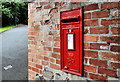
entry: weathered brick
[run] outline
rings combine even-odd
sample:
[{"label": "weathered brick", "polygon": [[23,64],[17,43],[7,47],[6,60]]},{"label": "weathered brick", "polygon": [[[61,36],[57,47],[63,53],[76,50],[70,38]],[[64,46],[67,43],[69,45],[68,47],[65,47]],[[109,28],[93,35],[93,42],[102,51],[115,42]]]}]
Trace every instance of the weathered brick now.
[{"label": "weathered brick", "polygon": [[88,58],[84,58],[86,65],[88,61]]},{"label": "weathered brick", "polygon": [[53,7],[51,6],[53,5],[49,4],[45,6],[44,5],[44,9],[49,9]]},{"label": "weathered brick", "polygon": [[98,52],[97,51],[85,50],[84,49],[84,53],[85,57],[89,57],[98,58]]},{"label": "weathered brick", "polygon": [[95,28],[90,28],[90,34],[106,34],[110,31],[108,31],[108,27],[93,27]]},{"label": "weathered brick", "polygon": [[53,40],[56,41],[60,41],[60,37],[53,37]]},{"label": "weathered brick", "polygon": [[39,70],[33,67],[32,66],[32,71],[39,72]]},{"label": "weathered brick", "polygon": [[117,61],[120,61],[120,54],[116,54],[107,52],[102,52],[102,58],[105,59]]},{"label": "weathered brick", "polygon": [[28,36],[28,40],[34,40],[35,38],[36,37],[30,36]]},{"label": "weathered brick", "polygon": [[120,52],[120,46],[114,45],[112,45],[110,49],[111,51],[116,52]]},{"label": "weathered brick", "polygon": [[101,22],[102,25],[112,25],[115,24],[113,25],[120,24],[120,19],[102,19]]},{"label": "weathered brick", "polygon": [[96,11],[92,13],[92,18],[99,18],[108,17],[110,12],[111,11]]},{"label": "weathered brick", "polygon": [[49,35],[57,35],[57,31],[49,31]]},{"label": "weathered brick", "polygon": [[110,43],[120,43],[120,37],[118,36],[102,36],[100,37],[101,41],[102,41]]},{"label": "weathered brick", "polygon": [[119,7],[120,2],[119,4],[119,2],[107,2],[109,3],[105,3],[101,5],[101,9],[106,9],[115,8]]},{"label": "weathered brick", "polygon": [[98,37],[100,36],[90,35],[84,35],[84,41],[87,42],[97,42],[98,41]]},{"label": "weathered brick", "polygon": [[60,47],[60,42],[55,42],[54,45],[54,47]]},{"label": "weathered brick", "polygon": [[90,43],[90,49],[103,50],[108,50],[109,48],[109,44],[101,43]]},{"label": "weathered brick", "polygon": [[91,13],[84,13],[84,19],[90,19],[91,17]]},{"label": "weathered brick", "polygon": [[102,79],[103,81],[107,80],[107,77],[102,76],[90,73],[89,72],[89,77],[92,79],[101,81]]},{"label": "weathered brick", "polygon": [[55,53],[52,53],[52,57],[58,59],[60,59],[60,55]]},{"label": "weathered brick", "polygon": [[96,73],[96,67],[85,65],[84,66],[84,70]]},{"label": "weathered brick", "polygon": [[54,8],[50,10],[49,14],[52,14],[58,12],[58,8]]},{"label": "weathered brick", "polygon": [[113,77],[117,77],[117,71],[116,71],[109,69],[102,68],[98,68],[98,73],[102,74]]},{"label": "weathered brick", "polygon": [[98,25],[98,19],[94,19],[92,20],[85,20],[84,22],[84,26],[94,26]]},{"label": "weathered brick", "polygon": [[40,55],[36,55],[36,58],[42,60],[44,59],[44,57]]},{"label": "weathered brick", "polygon": [[60,66],[55,64],[50,63],[50,67],[54,69],[60,70]]},{"label": "weathered brick", "polygon": [[40,2],[40,5],[44,5],[50,3],[48,2]]},{"label": "weathered brick", "polygon": [[90,4],[92,5],[88,5],[84,7],[84,11],[87,11],[99,9],[98,6],[98,4]]},{"label": "weathered brick", "polygon": [[90,59],[89,62],[92,66],[93,65],[104,67],[107,67],[107,61],[100,60],[96,59]]},{"label": "weathered brick", "polygon": [[60,3],[60,2],[55,2],[55,7],[62,5]]},{"label": "weathered brick", "polygon": [[37,12],[41,10],[42,10],[42,6],[36,8],[37,10]]},{"label": "weathered brick", "polygon": [[44,47],[44,50],[48,51],[52,51],[52,48],[50,47]]},{"label": "weathered brick", "polygon": [[48,62],[46,61],[42,61],[42,65],[46,66],[47,64],[48,66]]},{"label": "weathered brick", "polygon": [[88,49],[89,47],[89,43],[84,43],[84,49]]},{"label": "weathered brick", "polygon": [[53,48],[53,52],[60,52],[60,48]]},{"label": "weathered brick", "polygon": [[44,56],[44,60],[47,61],[49,61],[49,57]]},{"label": "weathered brick", "polygon": [[87,34],[89,30],[88,29],[84,29],[84,34]]},{"label": "weathered brick", "polygon": [[36,64],[36,68],[41,69],[42,69],[42,65],[40,65]]},{"label": "weathered brick", "polygon": [[120,67],[120,63],[116,63],[112,62],[110,63],[112,68],[119,69]]},{"label": "weathered brick", "polygon": [[120,34],[120,27],[112,27],[111,30],[112,34]]},{"label": "weathered brick", "polygon": [[50,57],[50,62],[55,63],[55,59],[51,58]]},{"label": "weathered brick", "polygon": [[57,59],[56,62],[56,64],[60,64],[60,60]]}]

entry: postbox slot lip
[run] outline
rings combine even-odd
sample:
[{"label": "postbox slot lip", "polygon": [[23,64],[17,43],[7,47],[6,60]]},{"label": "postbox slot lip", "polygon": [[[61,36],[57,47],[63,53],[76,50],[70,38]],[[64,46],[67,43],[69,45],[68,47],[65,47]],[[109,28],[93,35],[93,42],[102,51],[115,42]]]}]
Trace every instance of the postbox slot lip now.
[{"label": "postbox slot lip", "polygon": [[79,17],[75,18],[63,19],[61,21],[62,24],[68,24],[75,23],[79,23],[80,21]]}]

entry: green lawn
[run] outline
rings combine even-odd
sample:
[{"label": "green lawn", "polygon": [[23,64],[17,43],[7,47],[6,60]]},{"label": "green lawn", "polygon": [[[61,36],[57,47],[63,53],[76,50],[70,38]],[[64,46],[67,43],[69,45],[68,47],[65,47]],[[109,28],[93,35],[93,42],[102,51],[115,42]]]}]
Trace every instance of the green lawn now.
[{"label": "green lawn", "polygon": [[8,26],[0,28],[0,32],[3,32],[10,29],[11,28],[15,27],[15,25],[10,25],[12,26]]}]

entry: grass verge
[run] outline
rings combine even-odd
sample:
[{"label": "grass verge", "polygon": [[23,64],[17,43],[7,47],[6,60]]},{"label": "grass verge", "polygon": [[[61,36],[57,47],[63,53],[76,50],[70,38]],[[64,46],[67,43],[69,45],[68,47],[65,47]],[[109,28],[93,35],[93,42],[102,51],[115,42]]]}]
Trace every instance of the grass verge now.
[{"label": "grass verge", "polygon": [[14,25],[10,25],[12,26],[8,26],[0,28],[0,32],[3,32],[12,28],[16,26]]}]

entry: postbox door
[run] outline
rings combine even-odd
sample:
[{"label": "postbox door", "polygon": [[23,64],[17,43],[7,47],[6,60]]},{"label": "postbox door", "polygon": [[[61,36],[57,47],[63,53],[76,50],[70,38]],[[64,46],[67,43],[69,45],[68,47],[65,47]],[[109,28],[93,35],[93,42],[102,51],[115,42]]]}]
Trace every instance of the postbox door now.
[{"label": "postbox door", "polygon": [[80,30],[79,32],[79,28],[77,29],[71,29],[73,30],[68,29],[64,29],[63,32],[64,32],[63,35],[64,35],[63,40],[64,43],[62,44],[64,45],[63,48],[64,50],[63,51],[64,55],[62,56],[64,56],[63,61],[64,61],[63,65],[63,69],[70,70],[70,71],[79,72],[79,67],[80,63],[79,65],[80,62],[79,57],[80,59],[79,52],[80,49],[79,48],[80,42],[79,44],[80,39],[79,34]]}]

